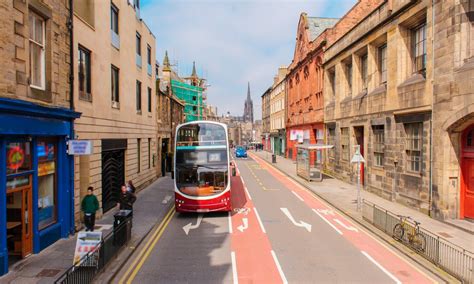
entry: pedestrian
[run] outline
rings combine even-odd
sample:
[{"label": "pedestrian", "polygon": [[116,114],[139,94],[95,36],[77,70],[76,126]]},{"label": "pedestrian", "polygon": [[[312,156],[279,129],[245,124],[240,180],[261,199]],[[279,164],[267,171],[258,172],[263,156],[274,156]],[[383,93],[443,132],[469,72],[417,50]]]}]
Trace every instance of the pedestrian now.
[{"label": "pedestrian", "polygon": [[93,193],[93,187],[89,186],[87,192],[88,190],[88,194],[83,198],[81,205],[81,208],[84,213],[84,220],[86,228],[86,231],[94,231],[96,212],[99,208],[99,203],[97,198]]},{"label": "pedestrian", "polygon": [[133,210],[133,204],[136,200],[136,198],[135,194],[127,190],[127,186],[126,185],[122,185],[121,189],[121,193],[119,199],[118,205],[120,210]]},{"label": "pedestrian", "polygon": [[127,190],[130,192],[135,194],[136,190],[135,186],[133,184],[132,180],[129,180],[127,186]]}]

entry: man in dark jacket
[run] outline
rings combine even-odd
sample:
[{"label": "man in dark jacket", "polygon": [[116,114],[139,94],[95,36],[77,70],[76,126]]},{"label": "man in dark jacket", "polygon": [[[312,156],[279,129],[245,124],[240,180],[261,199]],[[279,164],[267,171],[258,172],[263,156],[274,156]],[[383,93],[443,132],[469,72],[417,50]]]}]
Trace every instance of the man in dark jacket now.
[{"label": "man in dark jacket", "polygon": [[126,185],[122,185],[121,190],[121,192],[119,200],[119,209],[122,210],[133,210],[133,204],[136,200],[136,198],[135,194],[127,190],[127,186]]},{"label": "man in dark jacket", "polygon": [[88,193],[83,199],[81,204],[81,208],[84,213],[84,220],[86,228],[86,231],[92,231],[94,230],[95,222],[95,216],[96,212],[99,208],[99,203],[96,196],[93,193],[93,187],[89,185],[88,189]]}]

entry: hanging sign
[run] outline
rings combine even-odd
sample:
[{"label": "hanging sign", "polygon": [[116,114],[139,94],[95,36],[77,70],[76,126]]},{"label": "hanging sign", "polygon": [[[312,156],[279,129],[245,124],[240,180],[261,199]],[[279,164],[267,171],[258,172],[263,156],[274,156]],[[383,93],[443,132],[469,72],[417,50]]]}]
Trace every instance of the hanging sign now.
[{"label": "hanging sign", "polygon": [[23,165],[25,158],[24,152],[22,148],[18,146],[14,146],[16,147],[12,147],[8,150],[7,157],[7,165],[8,169],[15,171],[17,170]]},{"label": "hanging sign", "polygon": [[71,155],[88,155],[92,154],[93,148],[93,146],[92,141],[88,140],[69,140],[68,143],[68,154]]}]

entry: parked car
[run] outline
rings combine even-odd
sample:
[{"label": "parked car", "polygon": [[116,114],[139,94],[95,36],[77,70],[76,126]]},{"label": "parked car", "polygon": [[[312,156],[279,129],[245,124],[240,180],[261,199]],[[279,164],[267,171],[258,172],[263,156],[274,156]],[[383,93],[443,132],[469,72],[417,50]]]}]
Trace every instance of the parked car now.
[{"label": "parked car", "polygon": [[235,154],[236,158],[247,158],[247,151],[244,147],[240,146],[238,146],[235,151]]}]

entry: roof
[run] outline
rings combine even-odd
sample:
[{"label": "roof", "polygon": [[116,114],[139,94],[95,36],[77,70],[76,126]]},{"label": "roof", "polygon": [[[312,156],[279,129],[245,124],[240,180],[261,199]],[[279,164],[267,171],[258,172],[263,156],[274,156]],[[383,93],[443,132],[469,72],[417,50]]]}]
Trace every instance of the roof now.
[{"label": "roof", "polygon": [[331,18],[313,17],[309,17],[307,18],[308,24],[308,32],[310,37],[310,41],[314,41],[317,37],[327,29],[332,27],[340,20],[337,18]]}]

